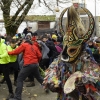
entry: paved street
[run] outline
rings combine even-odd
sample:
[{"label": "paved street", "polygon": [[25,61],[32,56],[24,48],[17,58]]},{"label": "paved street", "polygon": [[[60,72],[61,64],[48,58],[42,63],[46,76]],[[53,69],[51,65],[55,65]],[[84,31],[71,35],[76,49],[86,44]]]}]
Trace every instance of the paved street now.
[{"label": "paved street", "polygon": [[[28,87],[27,89],[26,84],[28,83],[24,82],[23,92],[22,97],[23,99],[21,100],[56,100],[56,93],[49,92],[51,93],[47,94],[46,94],[38,82],[35,80],[35,84],[37,84],[33,87]],[[8,93],[7,87],[6,83],[2,84],[1,83],[0,90],[0,100],[7,100],[5,98],[7,97]],[[15,91],[15,87],[13,84],[13,88]],[[13,82],[13,77],[12,79],[12,84]],[[0,78],[1,80],[1,75]]]},{"label": "paved street", "polygon": [[[56,97],[57,97],[56,93],[49,92],[51,93],[47,94],[46,94],[43,89],[37,81],[35,79],[35,84],[37,84],[33,87],[26,87],[26,84],[28,84],[28,82],[24,82],[23,92],[22,96],[22,100],[57,100]],[[6,82],[3,84],[1,84],[0,89],[0,100],[6,100],[7,94],[8,96],[8,91],[7,87]],[[13,84],[13,86],[14,92],[16,87],[14,85]],[[12,83],[13,83],[13,79],[11,75]],[[100,100],[100,96],[99,96],[97,100]],[[1,75],[0,78],[1,80]],[[96,94],[95,96],[97,96]]]}]

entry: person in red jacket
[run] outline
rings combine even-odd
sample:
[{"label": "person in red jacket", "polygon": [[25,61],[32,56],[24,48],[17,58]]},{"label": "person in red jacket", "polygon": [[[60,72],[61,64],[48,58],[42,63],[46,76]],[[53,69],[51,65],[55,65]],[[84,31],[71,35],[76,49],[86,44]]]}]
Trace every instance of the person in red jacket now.
[{"label": "person in red jacket", "polygon": [[17,83],[17,85],[14,97],[15,98],[9,100],[22,100],[21,97],[23,85],[23,81],[27,78],[26,77],[30,75],[30,73],[33,73],[34,77],[35,77],[41,85],[43,83],[43,79],[40,74],[39,71],[38,67],[38,63],[40,60],[42,56],[41,52],[40,51],[35,45],[30,42],[32,41],[28,41],[28,42],[23,43],[17,48],[13,51],[7,53],[10,55],[17,55],[21,53],[22,51],[23,53],[23,55],[24,65],[20,72],[18,76]]}]

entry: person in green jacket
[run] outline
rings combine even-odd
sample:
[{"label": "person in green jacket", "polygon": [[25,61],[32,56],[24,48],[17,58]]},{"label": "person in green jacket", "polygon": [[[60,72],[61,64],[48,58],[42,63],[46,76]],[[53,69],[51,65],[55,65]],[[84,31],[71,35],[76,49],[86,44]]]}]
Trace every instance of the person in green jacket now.
[{"label": "person in green jacket", "polygon": [[[14,84],[16,87],[17,76],[18,78],[18,73],[19,71],[18,70],[19,66],[17,58],[17,55],[9,55],[10,62],[9,63],[9,68],[13,69],[14,73]],[[16,39],[11,39],[10,43],[11,44],[7,46],[7,50],[9,51],[12,51],[16,49],[17,48],[16,43]]]},{"label": "person in green jacket", "polygon": [[[17,55],[9,55],[9,65],[8,63],[9,69],[13,69],[14,71],[14,84],[16,87],[16,83],[18,75],[18,71],[19,65],[17,59]],[[11,44],[7,45],[7,51],[11,51],[17,48],[16,43],[16,39],[12,39],[9,41],[10,43]],[[4,83],[5,79],[4,77],[1,81],[1,83]]]},{"label": "person in green jacket", "polygon": [[1,39],[1,36],[0,38],[0,70],[2,70],[2,72],[6,81],[8,87],[9,93],[9,94],[6,100],[10,100],[8,99],[13,98],[14,94],[13,93],[12,84],[9,76],[9,72],[8,65],[10,60],[9,57],[7,50],[7,47],[5,43],[4,44],[5,40]]}]

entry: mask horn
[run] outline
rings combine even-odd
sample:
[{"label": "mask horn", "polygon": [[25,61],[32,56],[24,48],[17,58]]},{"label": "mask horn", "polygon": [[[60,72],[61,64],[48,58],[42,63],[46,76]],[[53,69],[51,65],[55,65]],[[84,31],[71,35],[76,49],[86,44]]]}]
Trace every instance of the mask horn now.
[{"label": "mask horn", "polygon": [[69,8],[65,8],[60,15],[59,22],[59,26],[60,32],[64,35],[65,34],[62,23],[63,17],[65,13],[68,9]]},{"label": "mask horn", "polygon": [[[89,28],[87,32],[83,38],[85,43],[89,38],[90,38],[94,31],[95,21],[94,23],[94,18],[92,14],[88,9],[81,7],[86,13],[88,15],[89,19]],[[64,35],[65,34],[62,23],[63,17],[65,13],[68,9],[69,8],[65,8],[62,12],[59,19],[59,26],[60,32]]]},{"label": "mask horn", "polygon": [[81,7],[86,13],[88,15],[89,19],[89,27],[87,33],[86,33],[84,37],[83,35],[84,42],[88,41],[88,40],[91,36],[93,34],[94,30],[95,23],[94,18],[92,14],[88,9]]}]

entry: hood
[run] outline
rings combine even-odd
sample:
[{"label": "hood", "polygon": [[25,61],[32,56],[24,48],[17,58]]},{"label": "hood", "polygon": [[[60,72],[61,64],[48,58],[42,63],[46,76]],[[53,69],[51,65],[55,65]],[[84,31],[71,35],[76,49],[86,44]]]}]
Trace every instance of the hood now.
[{"label": "hood", "polygon": [[38,40],[37,42],[41,45],[42,51],[42,58],[45,59],[43,58],[48,58],[48,54],[50,50],[49,49],[46,45],[46,44],[41,41]]},{"label": "hood", "polygon": [[46,45],[41,41],[39,39],[37,42],[38,42],[42,47]]},{"label": "hood", "polygon": [[42,49],[49,51],[48,48],[45,43],[39,40],[37,42],[41,45]]}]

